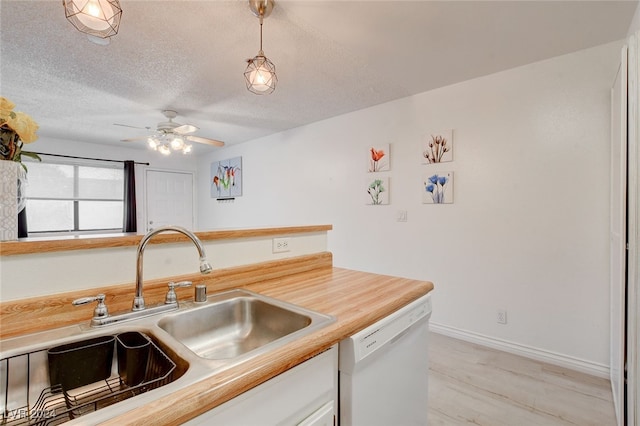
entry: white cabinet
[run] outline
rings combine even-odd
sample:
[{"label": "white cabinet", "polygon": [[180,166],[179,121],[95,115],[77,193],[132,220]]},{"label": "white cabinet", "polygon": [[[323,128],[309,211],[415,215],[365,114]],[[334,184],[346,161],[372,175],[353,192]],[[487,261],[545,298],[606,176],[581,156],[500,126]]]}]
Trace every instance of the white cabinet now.
[{"label": "white cabinet", "polygon": [[315,412],[298,424],[298,426],[333,426],[335,422],[335,405],[334,401],[329,401]]},{"label": "white cabinet", "polygon": [[298,425],[313,426],[333,426],[336,414],[337,396],[338,352],[336,345],[330,349],[221,405],[185,423],[190,426],[201,425],[212,426],[216,425],[233,426],[270,426]]}]

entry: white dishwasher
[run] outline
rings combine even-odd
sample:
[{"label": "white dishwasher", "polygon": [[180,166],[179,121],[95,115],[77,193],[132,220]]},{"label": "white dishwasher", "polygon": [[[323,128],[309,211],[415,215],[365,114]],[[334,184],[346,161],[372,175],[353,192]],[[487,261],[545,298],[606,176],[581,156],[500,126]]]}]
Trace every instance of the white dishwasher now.
[{"label": "white dishwasher", "polygon": [[428,373],[428,323],[432,310],[430,295],[426,295],[343,341],[339,344],[339,417],[341,426],[403,426],[427,424]]}]

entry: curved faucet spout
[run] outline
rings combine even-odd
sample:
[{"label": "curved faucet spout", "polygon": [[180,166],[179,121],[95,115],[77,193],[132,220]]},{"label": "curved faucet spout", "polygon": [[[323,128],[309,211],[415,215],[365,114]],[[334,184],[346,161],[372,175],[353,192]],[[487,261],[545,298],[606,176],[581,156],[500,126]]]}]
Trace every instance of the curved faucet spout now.
[{"label": "curved faucet spout", "polygon": [[147,233],[141,240],[138,246],[137,253],[136,286],[136,293],[133,302],[132,310],[135,311],[145,310],[145,305],[143,295],[143,258],[144,250],[149,240],[155,235],[165,232],[178,232],[188,237],[195,245],[198,251],[200,260],[200,273],[207,274],[211,272],[212,268],[211,264],[207,261],[205,251],[201,241],[194,233],[184,228],[176,226],[166,226],[157,228]]}]

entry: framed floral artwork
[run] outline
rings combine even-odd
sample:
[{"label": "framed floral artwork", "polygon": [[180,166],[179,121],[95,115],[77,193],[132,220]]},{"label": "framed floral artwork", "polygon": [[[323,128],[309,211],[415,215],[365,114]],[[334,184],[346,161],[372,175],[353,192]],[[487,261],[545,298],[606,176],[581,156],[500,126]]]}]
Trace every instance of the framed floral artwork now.
[{"label": "framed floral artwork", "polygon": [[440,132],[432,133],[425,137],[422,143],[421,155],[423,164],[432,164],[436,163],[449,162],[453,161],[453,129]]},{"label": "framed floral artwork", "polygon": [[377,172],[386,171],[390,170],[390,144],[384,144],[386,145],[374,146],[369,147],[367,155],[368,167],[367,172]]},{"label": "framed floral artwork", "polygon": [[211,198],[224,199],[234,198],[242,195],[242,156],[211,163],[211,180],[210,184],[211,190]]},{"label": "framed floral artwork", "polygon": [[453,171],[445,172],[430,173],[423,175],[422,184],[422,202],[425,204],[453,204]]},{"label": "framed floral artwork", "polygon": [[366,180],[366,196],[365,200],[367,205],[384,205],[389,204],[389,177],[371,178],[371,177]]}]

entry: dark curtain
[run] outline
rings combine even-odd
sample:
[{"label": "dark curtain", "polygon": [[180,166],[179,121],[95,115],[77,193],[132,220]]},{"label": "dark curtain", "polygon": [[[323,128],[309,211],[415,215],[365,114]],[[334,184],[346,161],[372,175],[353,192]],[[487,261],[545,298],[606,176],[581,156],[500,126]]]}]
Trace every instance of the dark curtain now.
[{"label": "dark curtain", "polygon": [[124,215],[123,232],[137,232],[136,209],[135,180],[135,169],[133,161],[124,161]]},{"label": "dark curtain", "polygon": [[24,207],[22,211],[18,213],[18,238],[24,238],[28,237],[27,218],[26,207]]}]

